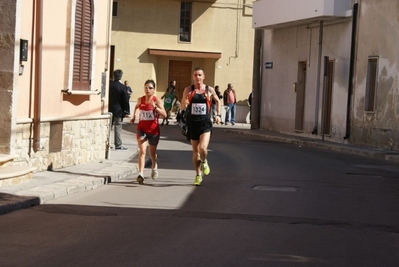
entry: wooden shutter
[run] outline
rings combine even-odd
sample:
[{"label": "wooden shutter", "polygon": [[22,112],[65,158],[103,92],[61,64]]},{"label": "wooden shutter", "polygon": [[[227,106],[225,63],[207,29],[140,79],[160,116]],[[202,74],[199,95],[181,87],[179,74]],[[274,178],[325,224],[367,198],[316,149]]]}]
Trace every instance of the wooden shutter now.
[{"label": "wooden shutter", "polygon": [[74,48],[73,83],[73,90],[90,90],[91,65],[92,43],[93,8],[92,0],[78,0],[76,6],[75,25]]}]

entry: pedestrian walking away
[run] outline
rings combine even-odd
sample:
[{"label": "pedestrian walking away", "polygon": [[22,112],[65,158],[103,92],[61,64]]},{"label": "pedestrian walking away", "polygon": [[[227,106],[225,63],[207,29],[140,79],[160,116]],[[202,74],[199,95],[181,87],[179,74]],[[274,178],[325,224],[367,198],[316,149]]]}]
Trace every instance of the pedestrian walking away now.
[{"label": "pedestrian walking away", "polygon": [[176,106],[176,110],[177,112],[180,108],[180,102],[177,95],[176,88],[176,80],[172,80],[169,85],[168,90],[171,86],[173,89],[173,93],[175,96],[174,102],[172,104],[172,110],[174,106],[175,108]]},{"label": "pedestrian walking away", "polygon": [[109,112],[113,113],[112,123],[114,126],[114,140],[115,150],[127,150],[127,148],[123,147],[122,144],[121,134],[123,118],[130,115],[130,108],[128,99],[129,99],[127,92],[126,86],[121,82],[121,79],[123,74],[122,70],[118,69],[113,72],[113,81],[110,82],[109,91]]},{"label": "pedestrian walking away", "polygon": [[194,84],[185,88],[183,92],[181,107],[188,114],[186,121],[188,127],[188,131],[187,135],[191,142],[193,154],[192,155],[192,160],[196,174],[194,184],[198,186],[202,183],[202,175],[209,175],[210,169],[207,159],[208,153],[208,145],[209,145],[212,128],[212,124],[210,111],[211,105],[211,99],[215,99],[217,113],[216,122],[218,125],[221,120],[221,111],[219,98],[213,88],[204,84],[205,74],[201,67],[197,67],[193,72],[193,78]]},{"label": "pedestrian walking away", "polygon": [[[223,97],[223,101],[226,108],[225,123],[226,126],[230,119],[230,121],[232,125],[235,125],[236,104],[236,94],[234,89],[233,88],[232,84],[229,83],[227,88],[224,92]],[[231,119],[230,117],[231,114]]]},{"label": "pedestrian walking away", "polygon": [[144,172],[145,162],[147,147],[149,147],[149,153],[152,165],[151,166],[151,178],[154,179],[158,178],[158,163],[157,165],[158,156],[156,152],[160,137],[159,116],[167,117],[167,114],[163,106],[162,101],[155,96],[155,82],[152,80],[147,80],[144,85],[144,95],[138,99],[133,113],[133,117],[130,122],[132,125],[135,121],[135,118],[138,117],[138,122],[136,132],[136,137],[139,149],[138,164],[138,169],[139,173],[136,181],[140,184],[144,184],[145,177]]}]

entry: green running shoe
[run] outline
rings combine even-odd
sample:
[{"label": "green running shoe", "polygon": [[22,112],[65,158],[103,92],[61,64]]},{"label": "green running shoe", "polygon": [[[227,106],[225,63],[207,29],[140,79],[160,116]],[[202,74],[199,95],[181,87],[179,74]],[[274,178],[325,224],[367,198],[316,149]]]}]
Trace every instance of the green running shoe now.
[{"label": "green running shoe", "polygon": [[194,183],[194,185],[199,186],[201,184],[202,180],[202,176],[200,175],[196,175]]},{"label": "green running shoe", "polygon": [[206,160],[202,162],[201,165],[201,169],[204,175],[208,175],[210,172],[210,168],[208,164],[207,160]]}]

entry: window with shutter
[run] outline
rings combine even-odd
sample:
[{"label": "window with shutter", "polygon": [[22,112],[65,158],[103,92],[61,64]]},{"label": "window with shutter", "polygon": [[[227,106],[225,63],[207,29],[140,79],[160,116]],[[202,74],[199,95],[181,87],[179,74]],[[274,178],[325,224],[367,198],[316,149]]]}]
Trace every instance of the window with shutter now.
[{"label": "window with shutter", "polygon": [[77,0],[76,4],[75,23],[74,47],[73,68],[73,90],[90,90],[91,65],[92,45],[92,40],[93,10],[93,0]]}]

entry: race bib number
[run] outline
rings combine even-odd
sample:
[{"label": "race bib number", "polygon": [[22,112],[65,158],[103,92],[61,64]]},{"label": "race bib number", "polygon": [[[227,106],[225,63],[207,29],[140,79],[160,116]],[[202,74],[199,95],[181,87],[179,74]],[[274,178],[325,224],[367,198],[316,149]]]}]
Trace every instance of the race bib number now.
[{"label": "race bib number", "polygon": [[171,99],[169,98],[165,98],[164,102],[165,100],[165,103],[170,104],[171,103]]},{"label": "race bib number", "polygon": [[139,118],[140,120],[145,121],[153,120],[155,119],[153,111],[141,110],[140,109]]},{"label": "race bib number", "polygon": [[191,114],[194,115],[206,115],[206,103],[192,103]]}]

